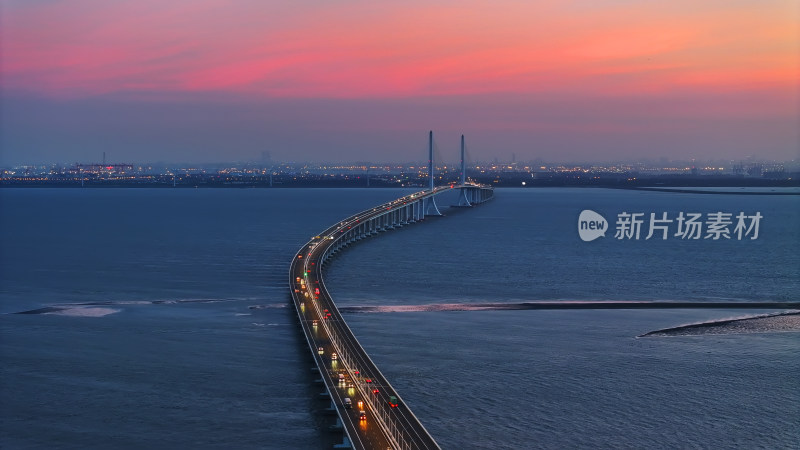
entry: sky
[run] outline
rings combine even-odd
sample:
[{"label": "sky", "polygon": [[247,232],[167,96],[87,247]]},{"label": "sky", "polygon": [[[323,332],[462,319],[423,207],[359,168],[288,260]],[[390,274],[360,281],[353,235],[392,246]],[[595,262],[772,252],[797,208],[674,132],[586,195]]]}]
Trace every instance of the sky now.
[{"label": "sky", "polygon": [[577,0],[422,1],[384,2],[353,0],[324,1],[220,0],[0,0],[0,164],[96,162],[105,151],[109,162],[191,162],[260,161],[266,153],[275,161],[344,162],[363,161],[398,162],[427,160],[427,130],[433,130],[441,159],[457,161],[460,135],[464,133],[471,160],[613,161],[658,159],[737,160],[750,158],[786,161],[800,158],[800,2],[793,0]]}]

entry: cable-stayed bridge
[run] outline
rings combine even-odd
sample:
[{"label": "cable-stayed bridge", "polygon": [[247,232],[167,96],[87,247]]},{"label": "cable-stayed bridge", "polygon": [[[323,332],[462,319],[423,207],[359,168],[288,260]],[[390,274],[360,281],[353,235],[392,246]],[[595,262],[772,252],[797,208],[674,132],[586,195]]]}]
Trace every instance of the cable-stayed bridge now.
[{"label": "cable-stayed bridge", "polygon": [[319,372],[320,382],[326,387],[322,395],[331,400],[331,411],[337,415],[337,427],[342,427],[343,443],[335,447],[362,449],[438,449],[439,446],[367,354],[343,319],[324,283],[324,269],[332,256],[356,242],[392,229],[414,223],[433,215],[442,215],[435,200],[438,195],[455,189],[460,191],[458,206],[469,207],[493,199],[493,187],[468,183],[465,176],[464,145],[463,135],[461,142],[461,179],[459,183],[435,186],[433,164],[433,133],[429,132],[429,183],[427,189],[357,213],[329,227],[307,242],[295,255],[290,266],[291,295],[301,327],[316,364],[314,370]]}]

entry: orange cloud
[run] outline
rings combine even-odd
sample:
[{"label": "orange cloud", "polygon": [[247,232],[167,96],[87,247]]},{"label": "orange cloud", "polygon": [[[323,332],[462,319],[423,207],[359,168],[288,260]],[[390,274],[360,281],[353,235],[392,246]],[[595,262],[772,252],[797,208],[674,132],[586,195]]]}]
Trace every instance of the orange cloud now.
[{"label": "orange cloud", "polygon": [[389,5],[352,1],[304,9],[293,2],[244,1],[233,4],[219,0],[160,2],[153,0],[118,2],[76,0],[8,6],[2,15],[2,73],[5,91],[21,90],[52,96],[81,96],[117,92],[156,91],[228,91],[276,97],[404,97],[492,93],[581,92],[596,95],[660,92],[691,87],[717,90],[774,87],[795,95],[798,76],[798,17],[790,3],[777,0],[751,5],[732,5],[727,2],[678,1],[655,5],[609,1],[572,4],[517,2],[464,2],[432,6],[420,1]]}]

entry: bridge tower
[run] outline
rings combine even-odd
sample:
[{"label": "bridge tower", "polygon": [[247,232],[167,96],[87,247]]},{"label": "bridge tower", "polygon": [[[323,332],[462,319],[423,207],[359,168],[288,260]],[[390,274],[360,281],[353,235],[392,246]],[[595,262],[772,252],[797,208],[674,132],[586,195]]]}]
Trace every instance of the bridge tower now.
[{"label": "bridge tower", "polygon": [[432,129],[429,133],[429,170],[430,190],[433,191],[434,189],[434,182],[433,159],[433,134]]},{"label": "bridge tower", "polygon": [[464,136],[462,133],[461,138],[461,173],[460,184],[461,186],[457,206],[468,207],[473,205],[469,201],[467,189],[465,186],[466,182],[466,174],[465,151],[465,143]]},{"label": "bridge tower", "polygon": [[[429,169],[430,191],[433,191],[435,187],[434,184],[433,157],[433,132],[429,130]],[[435,200],[435,196],[431,196],[423,200],[425,204],[423,208],[424,215],[442,215],[437,206]]]},{"label": "bridge tower", "polygon": [[465,169],[466,171],[465,160],[465,141],[463,133],[461,136],[461,176],[460,185],[464,185],[466,180],[466,176]]}]

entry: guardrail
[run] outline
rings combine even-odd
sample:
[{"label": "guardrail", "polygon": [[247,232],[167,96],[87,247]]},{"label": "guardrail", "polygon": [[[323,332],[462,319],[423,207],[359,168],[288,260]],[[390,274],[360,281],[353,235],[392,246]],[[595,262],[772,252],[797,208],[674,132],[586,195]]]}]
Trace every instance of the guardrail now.
[{"label": "guardrail", "polygon": [[[424,218],[426,202],[439,193],[455,188],[492,189],[484,186],[453,185],[439,187],[431,191],[418,192],[355,214],[328,228],[315,238],[309,241],[296,253],[290,268],[290,282],[293,301],[307,341],[330,395],[336,391],[330,376],[326,377],[322,370],[327,370],[321,358],[317,353],[317,344],[302,311],[307,297],[320,319],[317,326],[321,326],[337,356],[337,361],[341,364],[380,426],[388,442],[396,449],[427,448],[439,449],[439,446],[371,359],[341,316],[323,281],[323,265],[338,251],[356,241],[376,234],[380,231],[415,222]],[[295,291],[297,263],[303,260],[303,291]],[[309,279],[320,289],[320,299],[329,303],[326,309],[333,320],[327,320],[320,301],[315,300],[316,294]],[[386,407],[390,396],[396,397],[403,406],[402,410]],[[360,443],[360,436],[352,436],[345,425],[345,430],[354,446]],[[339,405],[335,405],[340,421],[346,422]],[[364,376],[366,370],[369,376],[381,383],[368,383]],[[351,223],[358,224],[353,229]]]}]

